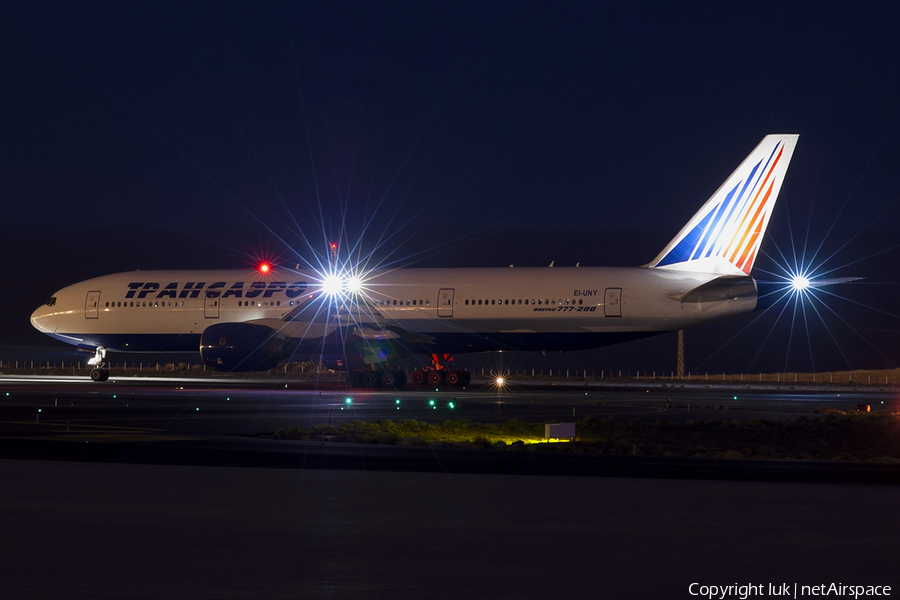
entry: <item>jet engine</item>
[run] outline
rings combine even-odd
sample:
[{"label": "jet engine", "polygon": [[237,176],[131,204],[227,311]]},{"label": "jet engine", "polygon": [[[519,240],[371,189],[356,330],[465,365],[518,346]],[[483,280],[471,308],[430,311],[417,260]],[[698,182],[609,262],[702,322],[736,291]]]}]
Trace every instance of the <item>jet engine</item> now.
[{"label": "jet engine", "polygon": [[209,326],[202,334],[200,345],[201,356],[206,365],[220,371],[262,371],[274,368],[283,357],[283,342],[277,336],[277,332],[269,326],[248,323],[220,323]]}]

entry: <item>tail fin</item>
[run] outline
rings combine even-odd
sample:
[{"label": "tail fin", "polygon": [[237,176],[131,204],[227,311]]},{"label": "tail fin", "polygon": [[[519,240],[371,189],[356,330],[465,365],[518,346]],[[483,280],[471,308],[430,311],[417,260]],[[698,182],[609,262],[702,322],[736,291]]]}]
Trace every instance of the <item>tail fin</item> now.
[{"label": "tail fin", "polygon": [[759,144],[655,259],[648,266],[662,269],[728,275],[748,275],[754,263],[793,152],[799,136],[792,134],[773,134],[765,137]]}]

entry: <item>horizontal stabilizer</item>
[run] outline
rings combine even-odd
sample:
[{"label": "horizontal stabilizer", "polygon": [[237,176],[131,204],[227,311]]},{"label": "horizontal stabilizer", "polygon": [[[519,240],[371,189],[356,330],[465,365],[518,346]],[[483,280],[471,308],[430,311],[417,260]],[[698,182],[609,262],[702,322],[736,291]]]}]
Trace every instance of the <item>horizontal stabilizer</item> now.
[{"label": "horizontal stabilizer", "polygon": [[719,301],[755,297],[757,292],[753,279],[749,277],[726,277],[721,277],[679,294],[669,294],[668,297],[679,302],[698,303]]},{"label": "horizontal stabilizer", "polygon": [[866,279],[862,277],[842,277],[844,278],[820,279],[813,279],[808,282],[808,287],[816,288],[837,285]]}]

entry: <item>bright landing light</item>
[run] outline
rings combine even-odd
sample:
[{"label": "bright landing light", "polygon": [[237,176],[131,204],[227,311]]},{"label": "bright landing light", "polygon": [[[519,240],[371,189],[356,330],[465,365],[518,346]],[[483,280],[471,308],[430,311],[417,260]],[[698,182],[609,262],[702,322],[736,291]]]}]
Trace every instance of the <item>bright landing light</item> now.
[{"label": "bright landing light", "polygon": [[322,289],[325,294],[330,295],[336,295],[340,293],[343,286],[343,281],[338,275],[328,275],[322,279]]},{"label": "bright landing light", "polygon": [[334,271],[327,274],[323,274],[321,280],[321,291],[328,297],[343,300],[352,300],[365,295],[365,279],[362,273],[356,272],[348,269],[346,270]]},{"label": "bright landing light", "polygon": [[361,278],[357,276],[350,276],[346,281],[346,287],[348,292],[352,294],[357,294],[361,291],[363,286]]}]

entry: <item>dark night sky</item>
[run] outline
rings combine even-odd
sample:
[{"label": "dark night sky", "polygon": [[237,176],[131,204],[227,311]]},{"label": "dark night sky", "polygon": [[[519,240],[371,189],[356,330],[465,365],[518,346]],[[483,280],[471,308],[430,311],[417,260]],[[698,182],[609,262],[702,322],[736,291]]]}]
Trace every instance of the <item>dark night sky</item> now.
[{"label": "dark night sky", "polygon": [[[899,362],[897,309],[900,153],[900,36],[900,4],[889,2],[698,3],[504,2],[472,3],[233,3],[8,3],[0,11],[3,50],[0,137],[2,327],[0,346],[53,344],[28,325],[28,314],[54,290],[87,277],[133,269],[239,267],[266,251],[290,265],[311,252],[297,235],[298,225],[320,250],[346,217],[347,239],[356,239],[368,221],[362,247],[376,257],[424,266],[568,265],[639,265],[651,260],[766,133],[800,133],[800,138],[763,250],[776,260],[807,243],[834,276],[865,275],[866,282],[833,289],[850,301],[829,297],[806,327],[770,311],[725,347],[757,314],[687,331],[690,370],[760,371],[897,367]],[[520,357],[521,364],[668,370],[674,368],[674,338],[670,335],[565,359]],[[775,272],[774,261],[763,256],[756,267]]]}]

